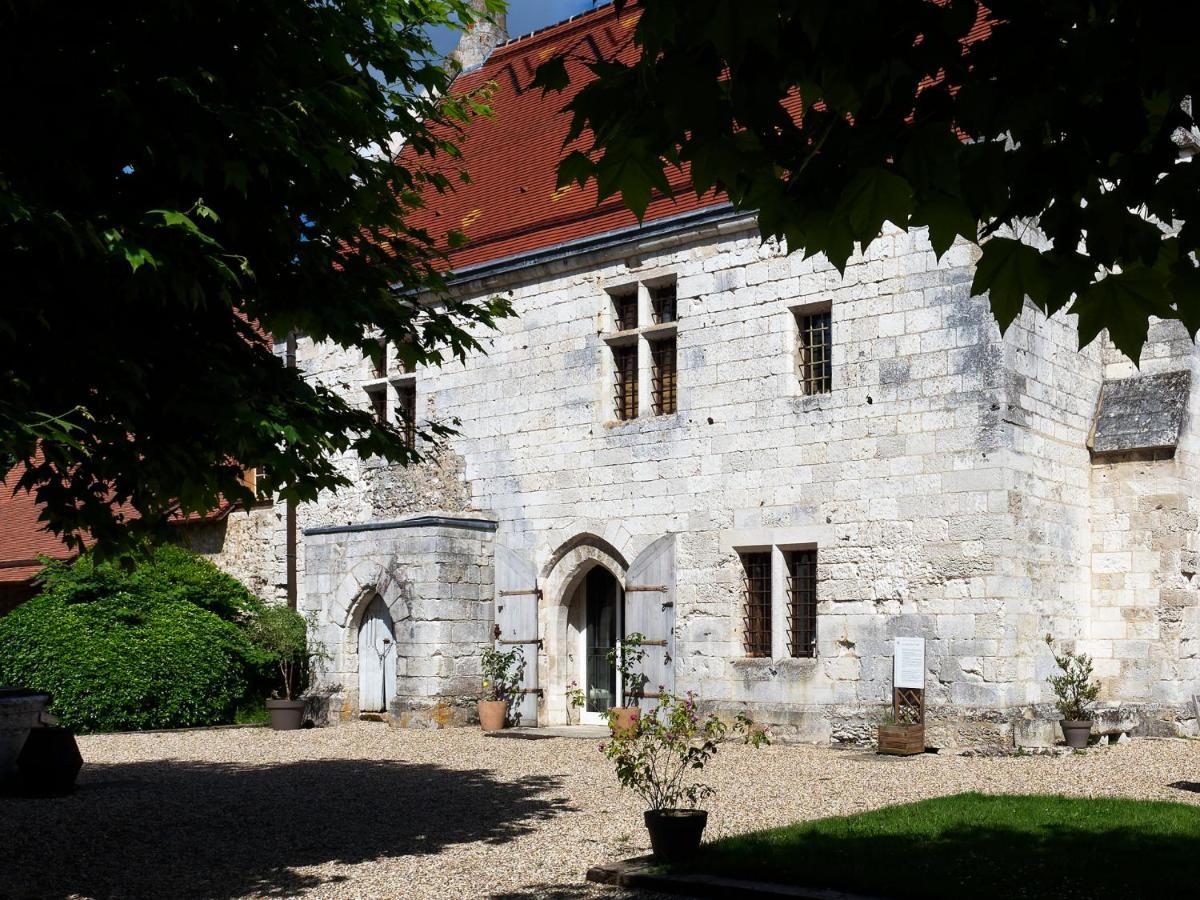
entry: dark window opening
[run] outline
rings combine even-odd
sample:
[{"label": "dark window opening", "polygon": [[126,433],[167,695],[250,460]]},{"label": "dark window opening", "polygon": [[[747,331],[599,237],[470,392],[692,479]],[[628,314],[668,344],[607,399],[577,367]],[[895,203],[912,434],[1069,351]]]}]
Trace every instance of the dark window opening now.
[{"label": "dark window opening", "polygon": [[655,415],[673,414],[677,408],[677,390],[676,339],[673,337],[654,341],[650,344],[653,366],[652,389],[653,410]]},{"label": "dark window opening", "polygon": [[811,658],[816,656],[817,626],[817,575],[816,570],[817,550],[797,550],[786,552],[788,574],[789,653],[793,657]]},{"label": "dark window opening", "polygon": [[799,334],[797,368],[805,395],[827,394],[831,389],[831,313],[829,309],[822,311],[796,315]]},{"label": "dark window opening", "polygon": [[635,329],[638,325],[638,297],[636,289],[634,290],[612,295],[616,329],[620,331]]},{"label": "dark window opening", "polygon": [[383,339],[379,339],[379,355],[377,359],[372,358],[373,371],[376,378],[383,378],[387,376],[388,362],[388,347],[387,342]]},{"label": "dark window opening", "polygon": [[677,302],[676,283],[672,283],[656,287],[650,288],[650,295],[654,321],[658,325],[677,321]]},{"label": "dark window opening", "polygon": [[387,420],[387,399],[385,387],[381,387],[367,390],[367,394],[376,420],[384,424]]},{"label": "dark window opening", "polygon": [[745,584],[744,645],[746,654],[751,657],[770,657],[772,653],[771,610],[771,552],[741,553]]},{"label": "dark window opening", "polygon": [[395,388],[397,401],[396,418],[396,424],[402,428],[404,435],[405,445],[411,449],[415,446],[416,436],[416,397],[415,384],[410,381],[396,384]]},{"label": "dark window opening", "polygon": [[626,420],[636,418],[638,411],[638,392],[637,345],[613,347],[614,371],[614,411],[617,419]]}]

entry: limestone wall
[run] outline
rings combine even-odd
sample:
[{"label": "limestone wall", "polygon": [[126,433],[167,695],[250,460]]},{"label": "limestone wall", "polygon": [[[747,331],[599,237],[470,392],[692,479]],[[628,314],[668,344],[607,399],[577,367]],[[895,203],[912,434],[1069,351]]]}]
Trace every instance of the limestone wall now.
[{"label": "limestone wall", "polygon": [[483,519],[448,519],[422,524],[420,519],[377,524],[373,528],[317,529],[304,534],[307,562],[300,607],[313,624],[312,633],[328,655],[320,674],[323,717],[336,720],[356,715],[359,708],[358,626],[368,605],[378,593],[386,604],[394,625],[397,659],[396,694],[389,711],[400,725],[464,724],[472,719],[480,683],[479,650],[489,642],[493,623],[492,522]]},{"label": "limestone wall", "polygon": [[[1077,349],[1074,320],[1027,312],[1001,337],[984,300],[969,296],[976,250],[959,244],[938,263],[921,232],[888,232],[841,275],[821,259],[785,255],[743,220],[645,244],[631,243],[463,285],[468,297],[508,292],[519,315],[483,337],[488,353],[415,374],[421,416],[461,419],[461,433],[408,471],[347,455],[337,461],[353,486],[300,509],[300,529],[378,522],[431,512],[495,518],[496,538],[552,585],[575,583],[553,567],[562,547],[583,534],[596,535],[615,570],[664,534],[675,534],[676,685],[721,708],[749,708],[787,738],[865,741],[889,694],[893,636],[926,637],[931,733],[940,745],[1045,738],[1049,717],[1047,632],[1096,653],[1109,702],[1175,703],[1195,685],[1196,599],[1194,595],[1197,431],[1190,425],[1175,459],[1134,467],[1092,467],[1086,442],[1101,381],[1117,363],[1097,348]],[[445,562],[481,573],[457,582],[429,552],[399,533],[340,543],[315,533],[301,540],[303,604],[349,635],[345,595],[386,574],[389,559],[411,589],[412,669],[404,671],[406,697],[462,697],[474,675],[470,643],[487,641],[488,549],[458,547]],[[678,409],[674,414],[614,420],[611,292],[666,280],[677,284]],[[817,545],[820,618],[816,659],[750,659],[744,650],[741,551]],[[796,307],[831,304],[834,384],[829,394],[805,397],[796,374]],[[365,408],[369,366],[357,353],[301,340],[297,364]],[[1173,337],[1147,351],[1156,366],[1195,365],[1190,343]],[[543,689],[557,698],[565,687],[566,665],[543,664]],[[351,552],[377,567],[353,583],[330,580],[359,564]],[[570,600],[550,589],[541,602],[557,608]],[[349,711],[354,699],[344,685],[337,700]],[[279,561],[279,521],[269,544]],[[347,656],[334,673],[351,677]]]}]

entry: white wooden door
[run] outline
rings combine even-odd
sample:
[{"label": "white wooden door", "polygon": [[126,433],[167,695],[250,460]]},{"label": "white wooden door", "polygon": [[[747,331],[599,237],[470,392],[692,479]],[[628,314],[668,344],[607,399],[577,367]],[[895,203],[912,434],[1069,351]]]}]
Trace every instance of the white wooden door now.
[{"label": "white wooden door", "polygon": [[396,650],[392,619],[382,598],[377,596],[369,605],[362,619],[359,632],[360,712],[386,711],[395,697],[396,683]]},{"label": "white wooden door", "polygon": [[495,623],[498,629],[496,640],[497,649],[508,651],[515,647],[521,649],[525,665],[521,699],[510,707],[510,716],[518,725],[533,726],[538,725],[538,669],[540,641],[538,635],[538,605],[540,594],[534,567],[529,559],[498,543],[495,547]]},{"label": "white wooden door", "polygon": [[[675,621],[675,535],[665,535],[652,543],[634,560],[626,576],[624,634],[640,633],[645,636],[645,656],[642,662],[644,685],[637,703],[644,709],[653,709],[661,689],[669,694],[674,691]],[[634,698],[624,698],[627,705]]]}]

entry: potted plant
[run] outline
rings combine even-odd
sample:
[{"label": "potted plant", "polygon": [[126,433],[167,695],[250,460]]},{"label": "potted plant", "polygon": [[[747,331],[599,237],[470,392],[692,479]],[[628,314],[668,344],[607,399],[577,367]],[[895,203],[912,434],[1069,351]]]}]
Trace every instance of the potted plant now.
[{"label": "potted plant", "polygon": [[568,722],[573,725],[579,724],[580,718],[580,712],[585,703],[585,693],[576,680],[572,680],[568,686],[566,691],[566,695],[568,711]]},{"label": "potted plant", "polygon": [[639,670],[646,653],[643,644],[646,639],[644,635],[638,632],[634,632],[627,635],[609,650],[607,656],[609,664],[615,666],[618,672],[624,706],[610,708],[608,715],[609,724],[614,733],[619,729],[629,729],[638,718],[639,710],[633,695],[641,690],[646,679]]},{"label": "potted plant", "polygon": [[323,657],[318,644],[309,645],[308,636],[308,623],[300,613],[286,606],[270,605],[258,610],[251,623],[251,635],[254,642],[264,653],[270,664],[276,669],[277,685],[265,703],[270,719],[271,727],[276,730],[296,730],[303,724],[305,701],[299,697],[308,686],[314,660]]},{"label": "potted plant", "polygon": [[486,732],[502,730],[508,722],[511,700],[518,695],[523,681],[525,662],[523,654],[519,646],[505,652],[491,648],[485,649],[482,655],[483,691],[478,704],[478,712],[481,728]]},{"label": "potted plant", "polygon": [[1067,746],[1077,749],[1085,748],[1088,743],[1093,723],[1088,714],[1088,707],[1099,697],[1100,685],[1092,680],[1093,668],[1092,659],[1086,654],[1067,651],[1060,654],[1056,651],[1053,637],[1047,633],[1045,640],[1062,674],[1051,676],[1047,679],[1056,697],[1056,706],[1063,719],[1060,723]]},{"label": "potted plant", "polygon": [[[613,764],[619,782],[639,795],[648,804],[643,816],[655,856],[666,862],[684,860],[699,848],[708,813],[697,805],[715,793],[706,783],[685,781],[691,770],[701,770],[712,758],[731,728],[713,713],[703,717],[699,714],[694,693],[679,697],[660,692],[655,710],[650,714],[636,718],[629,729],[614,729],[612,738],[599,747]],[[769,735],[743,714],[738,714],[731,730],[755,748],[769,743]],[[611,725],[615,710],[609,711]]]}]

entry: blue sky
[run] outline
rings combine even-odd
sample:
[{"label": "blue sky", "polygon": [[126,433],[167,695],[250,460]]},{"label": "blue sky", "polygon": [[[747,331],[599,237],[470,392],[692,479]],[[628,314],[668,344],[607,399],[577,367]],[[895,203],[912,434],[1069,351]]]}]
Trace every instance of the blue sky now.
[{"label": "blue sky", "polygon": [[[508,29],[510,36],[516,37],[565,19],[603,4],[606,0],[530,0],[508,0]],[[438,51],[443,54],[448,53],[457,42],[458,33],[445,29],[438,29],[433,36]]]}]

